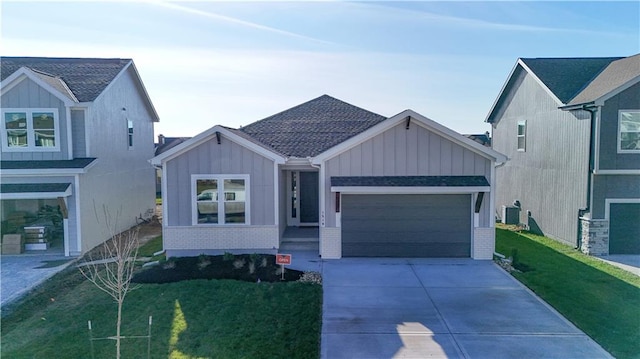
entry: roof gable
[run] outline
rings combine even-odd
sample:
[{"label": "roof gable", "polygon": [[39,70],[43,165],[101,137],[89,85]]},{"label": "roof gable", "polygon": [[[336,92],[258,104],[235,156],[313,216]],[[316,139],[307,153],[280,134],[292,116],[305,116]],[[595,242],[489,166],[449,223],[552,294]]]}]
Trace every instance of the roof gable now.
[{"label": "roof gable", "polygon": [[344,102],[327,95],[323,95],[317,98],[241,128],[240,131],[248,135],[277,152],[288,156],[303,158],[315,156],[385,120],[385,117]]},{"label": "roof gable", "polygon": [[498,122],[500,109],[512,94],[513,87],[519,83],[518,79],[526,73],[533,77],[557,103],[559,107],[564,105],[577,95],[613,61],[621,59],[621,57],[604,57],[602,58],[519,58],[515,64],[486,117],[485,122],[492,123]]},{"label": "roof gable", "polygon": [[281,164],[285,162],[285,157],[262,144],[250,138],[245,134],[240,131],[224,127],[224,126],[217,125],[213,127],[161,153],[149,160],[150,163],[155,166],[162,166],[164,163],[173,159],[208,141],[216,141],[220,138],[225,137],[243,146],[252,151],[272,160],[276,163]]},{"label": "roof gable", "polygon": [[95,100],[117,76],[132,60],[126,59],[69,58],[24,57],[0,57],[0,82],[4,80],[22,67],[26,67],[37,73],[50,78],[60,78],[79,102],[89,102]]},{"label": "roof gable", "polygon": [[419,114],[412,110],[406,110],[394,116],[339,144],[319,154],[313,158],[312,163],[318,165],[333,158],[366,141],[396,126],[401,123],[414,123],[425,128],[429,131],[467,149],[493,161],[500,162],[508,161],[506,156],[463,135],[426,117]]}]

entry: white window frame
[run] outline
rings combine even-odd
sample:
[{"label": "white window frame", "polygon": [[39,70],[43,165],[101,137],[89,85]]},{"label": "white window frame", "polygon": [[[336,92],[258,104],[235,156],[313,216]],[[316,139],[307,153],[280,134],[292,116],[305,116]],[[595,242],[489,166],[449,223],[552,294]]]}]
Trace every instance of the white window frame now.
[{"label": "white window frame", "polygon": [[[191,200],[190,198],[192,209],[192,226],[245,226],[250,225],[251,221],[250,214],[250,176],[247,174],[195,174],[191,176]],[[224,180],[244,180],[245,186],[245,223],[224,223],[225,214],[224,209],[225,196],[224,184]],[[217,189],[218,219],[218,223],[198,223],[197,192],[197,180],[216,180],[218,184]]]},{"label": "white window frame", "polygon": [[128,119],[126,119],[127,125],[127,145],[129,149],[133,149],[134,145],[134,124],[132,120]]},{"label": "white window frame", "polygon": [[622,138],[621,133],[621,129],[622,113],[640,113],[640,110],[636,109],[632,109],[626,110],[623,109],[618,111],[618,117],[617,138],[617,153],[640,153],[640,148],[631,150],[621,148],[621,142]]},{"label": "white window frame", "polygon": [[[516,145],[517,151],[522,152],[526,152],[526,137],[527,127],[526,120],[522,120],[517,122],[517,127],[516,131],[517,135]],[[522,125],[524,130],[522,136],[519,132],[519,129]],[[520,138],[524,139],[523,140],[523,146],[521,149],[519,143]]]},{"label": "white window frame", "polygon": [[[59,112],[58,108],[3,108],[1,112],[2,126],[2,150],[8,152],[60,152],[60,140],[61,142],[59,119]],[[11,113],[13,112],[21,112],[26,114],[27,126],[27,146],[21,147],[9,147],[8,135],[6,125],[5,113]],[[53,114],[54,126],[54,138],[55,146],[47,147],[40,147],[35,145],[35,131],[33,121],[33,114],[38,112],[48,112]]]}]

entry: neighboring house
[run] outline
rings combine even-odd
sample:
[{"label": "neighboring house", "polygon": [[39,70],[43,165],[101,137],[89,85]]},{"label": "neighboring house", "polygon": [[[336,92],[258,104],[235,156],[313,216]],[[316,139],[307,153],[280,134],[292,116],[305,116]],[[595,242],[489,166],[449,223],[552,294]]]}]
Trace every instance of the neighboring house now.
[{"label": "neighboring house", "polygon": [[154,153],[153,127],[158,117],[132,60],[128,59],[1,57],[1,109],[2,123],[0,175],[2,234],[21,233],[27,237],[31,236],[32,227],[43,229],[49,243],[34,245],[34,249],[64,250],[65,255],[81,255],[109,238],[104,223],[103,207],[107,209],[115,223],[115,230],[120,231],[136,224],[136,219],[154,208],[154,170],[147,161]]},{"label": "neighboring house", "polygon": [[509,162],[497,169],[497,207],[517,205],[520,211],[519,222],[547,236],[582,249],[586,253],[598,255],[630,253],[640,254],[640,55],[622,58],[524,58],[518,60],[486,119],[493,127],[493,148],[509,157]]},{"label": "neighboring house", "polygon": [[491,147],[491,139],[490,134],[491,133],[487,132],[483,134],[470,134],[464,135],[467,137],[485,146]]},{"label": "neighboring house", "polygon": [[506,157],[421,115],[409,110],[387,118],[325,95],[239,129],[216,126],[153,158],[151,163],[163,169],[163,244],[168,256],[182,256],[226,252],[274,252],[279,249],[289,230],[308,226],[314,229],[322,258],[339,258],[345,256],[462,257],[491,259],[494,251],[494,165],[505,161]]},{"label": "neighboring house", "polygon": [[[172,148],[189,139],[191,137],[167,137],[161,134],[160,134],[155,145],[154,155],[157,156],[162,153]],[[161,182],[162,172],[160,168],[156,168],[156,194],[158,197],[161,193]]]}]

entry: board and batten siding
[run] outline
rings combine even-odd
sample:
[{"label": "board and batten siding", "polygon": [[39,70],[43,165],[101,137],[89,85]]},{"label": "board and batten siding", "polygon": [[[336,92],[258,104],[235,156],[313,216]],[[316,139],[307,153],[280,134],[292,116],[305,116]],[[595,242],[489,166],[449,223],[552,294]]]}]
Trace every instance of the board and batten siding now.
[{"label": "board and batten siding", "polygon": [[[545,235],[573,245],[577,244],[578,210],[586,207],[590,121],[590,115],[585,111],[563,111],[558,109],[559,104],[526,72],[521,71],[511,89],[510,101],[505,102],[499,110],[500,117],[495,120],[492,139],[493,149],[508,156],[509,161],[496,169],[496,210],[500,217],[502,205],[511,206],[516,200],[521,203],[520,222],[540,229]],[[517,127],[519,121],[526,121],[526,151],[517,151]],[[531,219],[527,215],[527,211],[531,211]]]},{"label": "board and batten siding", "polygon": [[70,114],[71,114],[72,139],[73,143],[73,158],[83,158],[87,157],[86,140],[86,133],[85,114],[85,110],[71,110]]},{"label": "board and batten siding", "polygon": [[[330,159],[326,162],[325,179],[326,227],[336,227],[335,212],[335,196],[331,191],[330,177],[335,176],[445,176],[478,175],[485,176],[491,183],[491,161],[484,157],[432,132],[413,121],[407,131],[405,123],[401,123]],[[489,227],[492,216],[488,213],[489,199],[488,195],[482,203],[479,226],[484,227]]]},{"label": "board and batten siding", "polygon": [[[18,109],[41,108],[56,108],[58,111],[58,134],[60,142],[58,150],[50,151],[2,151],[2,160],[32,160],[36,161],[43,160],[66,160],[70,159],[68,154],[67,117],[66,107],[63,101],[28,78],[23,80],[1,96],[1,108],[4,109],[14,108]],[[2,119],[4,133],[4,119]]]},{"label": "board and batten siding", "polygon": [[166,169],[167,193],[165,194],[168,205],[168,226],[192,226],[193,199],[191,193],[191,175],[222,174],[249,174],[250,203],[250,225],[276,225],[274,215],[274,195],[276,190],[274,180],[274,161],[250,150],[223,136],[219,145],[215,139],[203,143],[173,159],[166,162]]},{"label": "board and batten siding", "polygon": [[607,100],[601,110],[600,131],[599,166],[599,170],[619,170],[640,169],[640,153],[618,153],[619,112],[619,110],[640,110],[640,82]]}]

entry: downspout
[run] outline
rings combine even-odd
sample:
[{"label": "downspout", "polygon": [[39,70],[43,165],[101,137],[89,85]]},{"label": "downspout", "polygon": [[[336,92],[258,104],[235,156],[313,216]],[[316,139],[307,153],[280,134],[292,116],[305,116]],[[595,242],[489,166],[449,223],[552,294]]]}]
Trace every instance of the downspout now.
[{"label": "downspout", "polygon": [[589,146],[588,162],[587,185],[586,207],[579,210],[578,232],[577,239],[577,249],[581,249],[582,240],[580,219],[587,213],[590,213],[592,197],[591,193],[592,181],[592,177],[595,167],[595,152],[596,138],[595,140],[596,132],[597,118],[596,114],[598,111],[598,107],[583,105],[582,110],[590,112],[590,123]]}]

